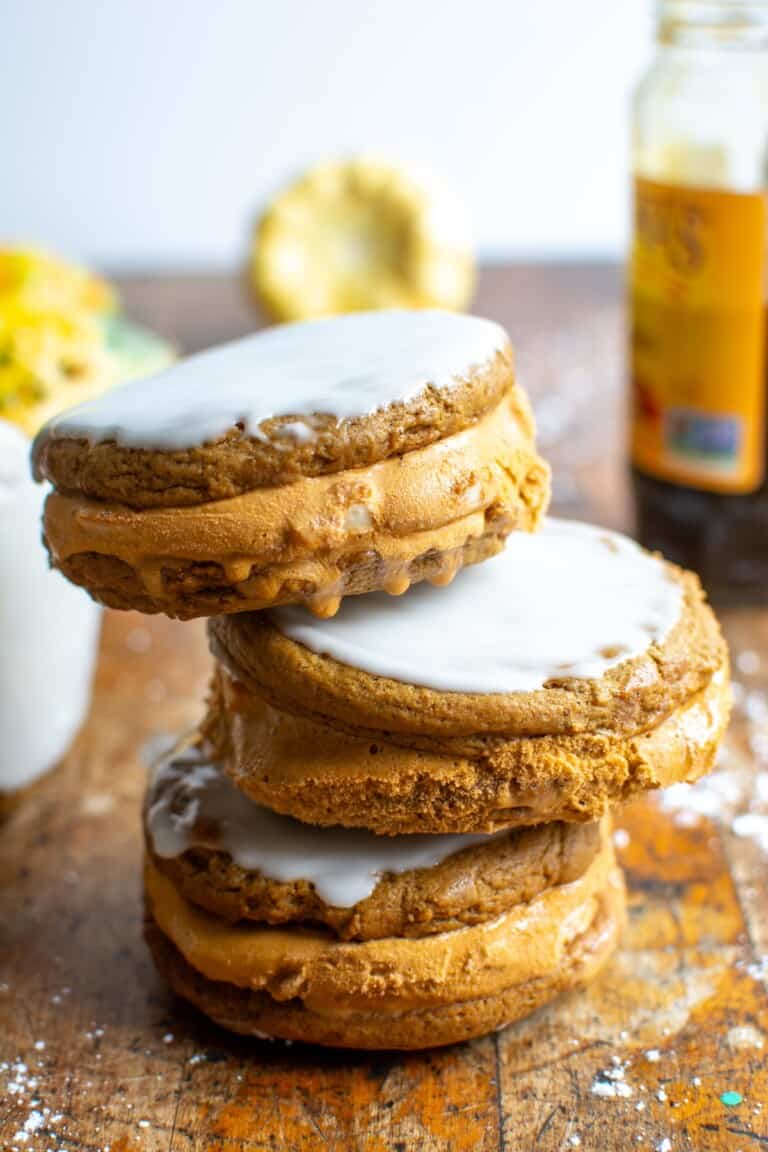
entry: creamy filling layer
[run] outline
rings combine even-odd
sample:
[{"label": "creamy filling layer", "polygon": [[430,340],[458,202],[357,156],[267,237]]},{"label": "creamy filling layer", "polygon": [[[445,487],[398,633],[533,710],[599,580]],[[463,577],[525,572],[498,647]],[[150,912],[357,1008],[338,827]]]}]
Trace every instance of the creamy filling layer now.
[{"label": "creamy filling layer", "polygon": [[[483,534],[487,516],[532,529],[546,499],[545,468],[538,462],[514,391],[474,426],[423,449],[341,474],[300,479],[289,485],[258,489],[230,499],[186,508],[129,509],[125,506],[53,493],[46,502],[45,527],[49,547],[58,561],[86,552],[114,556],[139,573],[151,595],[162,587],[162,565],[177,561],[219,565],[230,584],[247,582],[253,568],[282,567],[281,579],[308,577],[286,570],[293,564],[306,565],[308,552],[321,571],[315,574],[331,596],[336,562],[351,552],[382,554],[392,566],[391,591],[403,591],[408,585],[407,576],[398,569],[398,560],[409,564],[416,555],[411,537],[463,522],[472,536]],[[524,489],[533,466],[538,466],[541,483],[534,506],[527,506],[533,495]]]},{"label": "creamy filling layer", "polygon": [[[643,787],[663,786],[700,775],[702,766],[721,738],[730,712],[730,688],[726,668],[715,673],[707,687],[648,731],[634,735],[596,734],[593,745],[585,736],[512,737],[489,746],[479,767],[484,774],[499,775],[497,802],[527,809],[554,819],[567,797],[568,786],[562,781],[573,781],[574,762],[579,765],[584,782],[597,778],[607,762],[613,775],[622,770],[621,779],[643,771]],[[370,736],[356,736],[312,719],[280,712],[218,667],[218,694],[215,699],[233,773],[247,790],[249,775],[272,781],[276,789],[299,789],[308,778],[321,787],[330,781],[355,783],[371,780],[400,782],[417,772],[438,780],[452,777],[462,765],[451,752],[412,748],[377,738],[375,759],[370,757]],[[534,781],[531,787],[515,786],[516,777]],[[497,811],[498,823],[509,822],[509,812]]]},{"label": "creamy filling layer", "polygon": [[601,850],[585,874],[573,883],[557,886],[491,922],[418,939],[388,938],[356,943],[341,943],[311,929],[283,929],[241,922],[232,926],[186,902],[171,882],[148,860],[144,869],[148,905],[159,928],[197,971],[211,980],[266,992],[278,1002],[299,998],[312,1010],[327,1011],[335,1006],[384,1012],[484,997],[533,979],[556,976],[572,943],[589,929],[599,912],[601,895],[611,888],[621,889],[622,882],[614,857],[609,834]]}]

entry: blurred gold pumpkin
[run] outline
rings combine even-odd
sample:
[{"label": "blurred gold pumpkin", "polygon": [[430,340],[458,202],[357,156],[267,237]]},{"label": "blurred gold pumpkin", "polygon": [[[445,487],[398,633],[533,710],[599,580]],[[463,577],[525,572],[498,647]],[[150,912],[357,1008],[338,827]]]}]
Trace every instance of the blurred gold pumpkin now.
[{"label": "blurred gold pumpkin", "polygon": [[254,231],[250,267],[251,286],[263,309],[273,321],[290,321],[352,311],[401,307],[461,310],[469,304],[475,285],[475,262],[460,211],[445,190],[408,172],[375,159],[361,158],[346,162],[329,163],[313,168],[286,189],[263,214]]}]

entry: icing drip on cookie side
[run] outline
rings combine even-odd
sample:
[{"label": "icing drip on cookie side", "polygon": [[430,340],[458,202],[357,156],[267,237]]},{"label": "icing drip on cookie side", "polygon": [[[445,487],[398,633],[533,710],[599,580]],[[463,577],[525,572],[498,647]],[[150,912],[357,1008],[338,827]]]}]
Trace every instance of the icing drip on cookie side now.
[{"label": "icing drip on cookie side", "polygon": [[497,325],[481,318],[445,312],[395,310],[356,314],[276,327],[188,358],[160,374],[115,389],[52,420],[41,433],[42,440],[59,437],[82,438],[94,442],[113,440],[123,446],[172,451],[190,448],[218,439],[237,424],[249,435],[259,437],[261,422],[278,415],[297,418],[282,426],[281,437],[301,443],[313,437],[312,417],[321,413],[340,420],[361,417],[413,398],[428,384],[447,389],[469,375],[472,370],[489,365],[508,344],[506,333]]},{"label": "icing drip on cookie side", "polygon": [[553,678],[599,679],[609,669],[663,641],[680,616],[683,591],[659,559],[646,552],[628,538],[591,525],[549,519],[539,534],[512,533],[503,553],[481,565],[463,571],[450,587],[436,592],[423,584],[398,601],[378,593],[345,600],[334,619],[318,623],[296,606],[272,610],[269,618],[290,639],[344,664],[398,681],[449,692],[486,693],[536,690]]},{"label": "icing drip on cookie side", "polygon": [[302,880],[312,883],[321,899],[335,907],[351,907],[371,895],[382,874],[431,867],[464,848],[490,840],[489,835],[411,835],[383,837],[361,830],[316,828],[270,811],[247,798],[197,746],[169,754],[155,769],[148,797],[147,826],[155,854],[163,858],[177,857],[192,847],[204,847],[227,853],[240,868],[283,882]]}]

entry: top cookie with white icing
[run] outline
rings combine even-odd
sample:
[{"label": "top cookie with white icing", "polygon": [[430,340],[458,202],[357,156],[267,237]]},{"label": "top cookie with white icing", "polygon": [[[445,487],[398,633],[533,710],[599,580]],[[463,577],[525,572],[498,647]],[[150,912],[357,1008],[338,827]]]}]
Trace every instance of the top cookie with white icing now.
[{"label": "top cookie with white icing", "polygon": [[485,319],[442,311],[390,311],[348,315],[272,328],[183,360],[160,374],[122,386],[55,418],[39,433],[34,452],[36,470],[62,491],[125,503],[133,507],[178,506],[225,498],[256,488],[367,465],[427,445],[462,430],[488,412],[513,385],[511,350],[504,329]]}]

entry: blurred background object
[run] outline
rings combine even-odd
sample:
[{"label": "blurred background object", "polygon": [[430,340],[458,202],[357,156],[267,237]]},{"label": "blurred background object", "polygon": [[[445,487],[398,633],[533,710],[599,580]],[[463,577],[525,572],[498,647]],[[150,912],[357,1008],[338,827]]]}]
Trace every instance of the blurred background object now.
[{"label": "blurred background object", "polygon": [[165,367],[174,356],[170,345],[130,322],[121,314],[117,294],[107,282],[86,269],[36,249],[0,248],[0,417],[32,435],[51,416],[121,381]]},{"label": "blurred background object", "polygon": [[435,180],[373,157],[359,157],[353,160],[320,164],[295,181],[268,206],[255,228],[251,264],[251,284],[267,315],[278,321],[299,320],[336,313],[386,308],[440,308],[459,311],[468,307],[475,284],[475,263],[463,214],[449,189]]},{"label": "blurred background object", "polygon": [[133,376],[158,370],[174,359],[172,346],[125,318],[111,284],[84,268],[37,249],[0,247],[0,645],[0,819],[9,812],[32,784],[64,754],[87,712],[102,610],[50,568],[41,539],[40,523],[47,486],[34,484],[29,465],[29,437],[52,415]]},{"label": "blurred background object", "polygon": [[0,418],[0,735],[0,823],[12,811],[34,783],[53,766],[66,751],[87,713],[102,613],[99,607],[50,567],[41,540],[41,516],[46,490],[33,482],[28,463],[29,443],[22,431]]},{"label": "blurred background object", "polygon": [[0,39],[0,135],[12,177],[0,189],[0,233],[19,242],[34,242],[114,270],[230,266],[242,262],[253,218],[296,174],[328,158],[373,152],[441,175],[467,210],[482,259],[619,257],[627,240],[628,96],[650,48],[652,0],[548,0],[546,4],[504,0],[396,0],[363,8],[351,0],[290,0],[270,5],[238,0],[215,6],[200,0],[103,0],[37,0],[33,5],[0,0],[5,33]]},{"label": "blurred background object", "polygon": [[656,56],[636,92],[633,126],[635,209],[631,269],[632,454],[638,532],[642,543],[699,572],[710,594],[719,601],[768,603],[768,474],[766,470],[767,367],[766,346],[766,252],[768,248],[765,171],[768,160],[768,0],[661,0],[658,11]]}]

